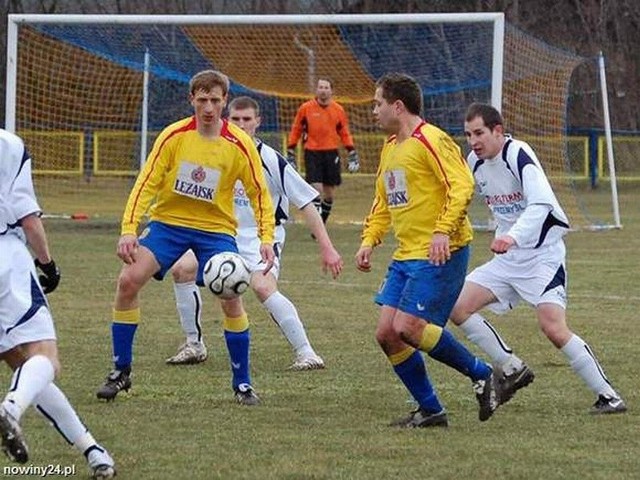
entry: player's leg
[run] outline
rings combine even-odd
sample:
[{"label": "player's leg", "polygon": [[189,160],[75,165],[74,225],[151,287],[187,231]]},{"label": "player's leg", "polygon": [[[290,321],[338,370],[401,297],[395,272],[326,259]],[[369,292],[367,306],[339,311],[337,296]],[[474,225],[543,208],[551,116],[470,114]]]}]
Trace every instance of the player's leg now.
[{"label": "player's leg", "polygon": [[402,340],[393,327],[394,319],[397,312],[397,306],[408,278],[402,270],[400,262],[392,261],[389,267],[381,289],[375,297],[375,302],[381,306],[380,314],[375,335],[378,343],[387,357],[395,373],[410,393],[419,407],[408,416],[401,418],[391,423],[391,426],[412,427],[448,426],[446,413],[438,398],[429,378],[423,358],[420,352]]},{"label": "player's leg", "polygon": [[180,346],[177,353],[166,360],[167,364],[177,365],[184,364],[194,364],[204,362],[207,358],[207,350],[202,337],[201,319],[202,301],[200,290],[196,284],[198,263],[194,253],[190,249],[171,267],[176,304],[182,329],[186,337],[186,341]]},{"label": "player's leg", "polygon": [[339,151],[331,151],[329,152],[323,152],[322,165],[322,198],[320,211],[323,222],[326,224],[331,213],[335,197],[336,188],[341,184],[341,167]]},{"label": "player's leg", "polygon": [[232,386],[236,399],[240,404],[250,406],[258,405],[260,400],[253,388],[250,375],[250,334],[248,318],[243,306],[241,297],[230,300],[220,300],[224,316],[223,324],[225,341],[229,355],[232,374]]},{"label": "player's leg", "polygon": [[449,261],[443,265],[437,266],[426,260],[398,262],[408,278],[398,308],[393,327],[401,338],[407,343],[424,352],[434,359],[451,367],[471,379],[480,407],[479,417],[481,421],[487,420],[499,405],[499,397],[496,391],[498,374],[494,374],[491,366],[475,356],[444,327],[463,285],[469,254],[468,247],[453,252]]},{"label": "player's leg", "polygon": [[598,397],[591,410],[592,414],[613,413],[621,413],[627,410],[625,403],[614,389],[589,345],[581,338],[570,330],[566,322],[565,307],[554,303],[541,303],[536,308],[539,324],[543,332],[547,337],[567,358],[572,368],[576,373]]},{"label": "player's leg", "polygon": [[[59,368],[54,326],[44,294],[37,280],[37,276],[32,258],[26,247],[18,238],[9,235],[0,237],[0,250],[2,254],[0,261],[0,357],[15,369],[9,390],[0,406],[0,434],[3,450],[13,460],[24,463],[28,460],[28,448],[24,440],[19,422],[23,413],[40,393],[54,378]],[[26,356],[24,347],[32,345],[32,355]]]},{"label": "player's leg", "polygon": [[[228,300],[220,299],[224,316],[223,323],[225,342],[229,353],[232,376],[232,387],[237,401],[244,405],[258,405],[260,401],[251,384],[250,371],[250,334],[248,317],[244,309],[241,297]],[[203,284],[203,269],[208,259],[220,252],[238,252],[235,238],[229,235],[202,232],[193,240],[194,244],[193,250],[198,260],[197,282],[199,286]]]},{"label": "player's leg", "polygon": [[294,304],[278,290],[277,277],[279,265],[274,265],[271,271],[265,275],[260,271],[253,271],[251,278],[251,286],[257,297],[279,327],[283,334],[294,350],[296,359],[289,369],[296,370],[308,370],[323,369],[325,365],[321,357],[316,354],[309,341],[304,327]]},{"label": "player's leg", "polygon": [[535,376],[532,370],[517,356],[513,352],[494,327],[478,312],[487,305],[501,303],[491,289],[482,285],[492,285],[493,291],[502,292],[502,298],[509,297],[511,289],[505,285],[501,275],[497,275],[495,280],[491,280],[481,271],[476,270],[470,274],[452,311],[450,318],[455,324],[459,326],[467,338],[489,356],[493,364],[499,365],[503,373],[501,393],[502,397],[500,401],[504,403],[511,399],[517,390],[525,387],[531,383]]},{"label": "player's leg", "polygon": [[160,268],[159,264],[154,255],[147,247],[139,246],[135,263],[123,265],[118,279],[111,326],[114,369],[107,376],[106,380],[96,393],[97,398],[107,400],[113,400],[121,390],[128,391],[131,386],[131,366],[133,358],[133,345],[136,331],[140,322],[139,291]]}]

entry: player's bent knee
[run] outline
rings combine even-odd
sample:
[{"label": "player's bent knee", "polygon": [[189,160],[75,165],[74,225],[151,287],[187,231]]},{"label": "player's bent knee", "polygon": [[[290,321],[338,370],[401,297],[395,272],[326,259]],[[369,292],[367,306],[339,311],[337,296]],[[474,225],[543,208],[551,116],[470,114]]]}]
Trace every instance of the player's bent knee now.
[{"label": "player's bent knee", "polygon": [[242,301],[240,297],[236,298],[230,299],[220,299],[222,309],[225,315],[230,318],[234,318],[239,317],[245,314],[245,312]]}]

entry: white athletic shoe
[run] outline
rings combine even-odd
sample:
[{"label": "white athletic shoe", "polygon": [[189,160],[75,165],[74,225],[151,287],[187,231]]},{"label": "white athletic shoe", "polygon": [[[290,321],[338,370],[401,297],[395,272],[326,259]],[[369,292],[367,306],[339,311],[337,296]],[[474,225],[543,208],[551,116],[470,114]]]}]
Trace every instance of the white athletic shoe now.
[{"label": "white athletic shoe", "polygon": [[86,455],[89,467],[91,471],[91,478],[103,480],[104,479],[111,479],[116,476],[115,463],[113,459],[103,446],[95,445],[89,449]]},{"label": "white athletic shoe", "polygon": [[316,370],[325,368],[325,364],[322,358],[315,354],[308,355],[302,355],[297,357],[295,361],[288,369],[290,370],[297,371]]},{"label": "white athletic shoe", "polygon": [[195,364],[204,362],[207,359],[208,355],[206,347],[203,342],[187,342],[180,346],[176,354],[166,360],[166,364],[176,365]]}]

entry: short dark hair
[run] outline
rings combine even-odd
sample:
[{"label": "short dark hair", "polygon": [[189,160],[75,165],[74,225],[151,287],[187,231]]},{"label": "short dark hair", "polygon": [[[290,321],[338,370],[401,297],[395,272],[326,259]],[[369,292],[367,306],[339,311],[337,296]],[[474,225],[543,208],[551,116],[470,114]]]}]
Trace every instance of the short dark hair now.
[{"label": "short dark hair", "polygon": [[327,76],[320,76],[317,78],[316,87],[319,81],[325,81],[329,83],[330,88],[334,89],[333,88],[333,82],[331,78]]},{"label": "short dark hair", "polygon": [[474,102],[468,108],[465,117],[465,121],[469,122],[478,117],[482,119],[486,127],[492,130],[498,125],[504,125],[503,119],[499,111],[489,104]]},{"label": "short dark hair", "polygon": [[226,96],[229,90],[230,83],[228,77],[221,72],[214,70],[205,70],[197,73],[190,79],[189,86],[191,95],[195,95],[196,92],[202,90],[206,92],[210,92],[216,86],[220,87],[224,96]]},{"label": "short dark hair", "polygon": [[238,110],[248,109],[250,108],[255,111],[256,116],[260,116],[260,107],[257,101],[250,97],[246,96],[235,97],[229,104],[228,107],[229,110],[233,109]]},{"label": "short dark hair", "polygon": [[398,100],[402,101],[406,108],[411,114],[420,115],[423,108],[423,99],[422,90],[418,82],[412,77],[408,75],[394,72],[383,75],[376,83],[376,88],[381,88],[382,92],[382,96],[387,102],[391,103]]}]

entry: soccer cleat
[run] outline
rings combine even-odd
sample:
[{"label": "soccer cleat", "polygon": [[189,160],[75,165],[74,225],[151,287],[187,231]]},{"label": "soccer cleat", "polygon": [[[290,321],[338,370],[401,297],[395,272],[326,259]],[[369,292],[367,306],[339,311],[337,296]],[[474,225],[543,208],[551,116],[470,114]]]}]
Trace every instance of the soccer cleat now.
[{"label": "soccer cleat", "polygon": [[500,404],[504,404],[510,400],[518,390],[527,386],[532,383],[535,377],[534,373],[526,364],[522,364],[521,368],[509,375],[504,374],[499,378],[500,390]]},{"label": "soccer cleat", "polygon": [[297,357],[295,361],[288,369],[293,371],[297,371],[316,370],[325,368],[325,364],[322,358],[315,354],[309,355],[302,355]]},{"label": "soccer cleat", "polygon": [[206,347],[203,342],[199,342],[186,342],[180,346],[176,354],[173,356],[165,360],[166,363],[172,365],[185,365],[202,363],[207,359],[208,355]]},{"label": "soccer cleat", "polygon": [[2,445],[2,449],[8,457],[13,461],[24,464],[28,461],[28,449],[20,425],[6,410],[4,406],[0,406],[0,433]]},{"label": "soccer cleat", "polygon": [[110,400],[114,400],[118,393],[123,390],[128,391],[132,386],[130,369],[120,371],[116,369],[110,372],[106,379],[104,384],[99,388],[96,394],[98,399]]},{"label": "soccer cleat", "polygon": [[91,471],[91,479],[111,479],[116,476],[115,463],[114,461],[107,451],[102,447],[98,445],[94,445],[85,451],[84,453],[87,459],[89,467]]},{"label": "soccer cleat", "polygon": [[590,413],[595,415],[604,414],[610,414],[623,413],[627,411],[627,408],[624,402],[621,398],[612,397],[608,397],[604,395],[599,395],[597,400],[592,407]]},{"label": "soccer cleat", "polygon": [[238,403],[242,405],[249,406],[255,406],[261,403],[260,399],[255,392],[252,386],[248,384],[244,383],[239,385],[235,390],[235,398]]},{"label": "soccer cleat", "polygon": [[497,369],[492,370],[491,375],[486,379],[477,380],[473,384],[474,391],[479,404],[479,421],[487,421],[493,414],[500,404],[500,398],[501,398],[498,378],[502,375],[502,371],[496,368]]},{"label": "soccer cleat", "polygon": [[447,415],[444,409],[436,413],[430,413],[420,408],[413,411],[407,416],[391,422],[389,426],[404,428],[416,428],[439,427],[448,427],[448,422]]}]

